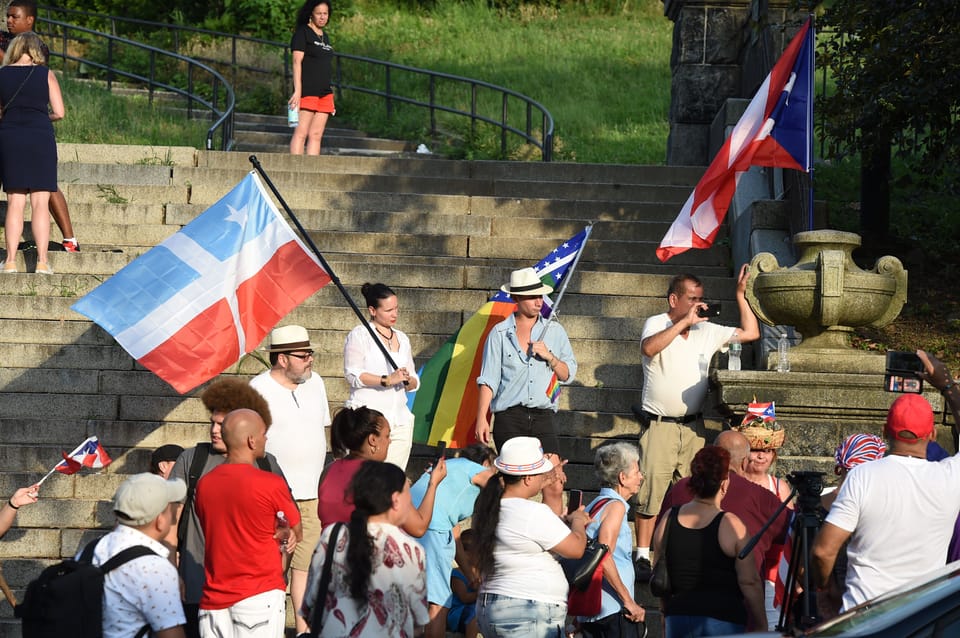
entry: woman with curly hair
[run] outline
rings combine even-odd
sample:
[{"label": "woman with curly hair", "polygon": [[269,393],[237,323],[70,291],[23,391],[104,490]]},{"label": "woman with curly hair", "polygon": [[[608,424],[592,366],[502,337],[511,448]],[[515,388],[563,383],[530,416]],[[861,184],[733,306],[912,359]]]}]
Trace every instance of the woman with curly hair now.
[{"label": "woman with curly hair", "polygon": [[[393,464],[376,461],[364,461],[350,484],[354,506],[348,525],[326,526],[316,550],[309,570],[307,590],[300,613],[307,620],[315,634],[321,636],[379,637],[384,636],[411,637],[427,624],[429,617],[426,595],[425,552],[415,540],[400,529],[415,511],[412,505],[409,484],[403,471]],[[325,592],[318,591],[326,558],[333,551],[329,586]],[[337,531],[335,543],[331,548],[331,535]]]},{"label": "woman with curly hair", "polygon": [[303,155],[306,142],[306,155],[320,155],[322,138],[329,116],[335,113],[334,101],[331,85],[333,50],[325,30],[331,11],[331,0],[306,0],[298,12],[295,31],[291,41],[293,82],[294,90],[287,107],[298,112],[298,121],[290,143],[290,154]]},{"label": "woman with curly hair", "polygon": [[[670,514],[662,519],[654,534],[654,550],[658,560],[666,560],[672,591],[663,601],[667,638],[691,638],[741,633],[745,630],[749,616],[756,629],[765,631],[767,627],[762,585],[752,551],[743,559],[736,558],[750,539],[746,527],[736,515],[722,510],[720,505],[729,485],[730,454],[726,449],[709,445],[698,452],[691,463],[691,475],[688,486],[694,498],[691,502],[671,509]],[[665,554],[663,548],[665,533],[667,537]]]}]

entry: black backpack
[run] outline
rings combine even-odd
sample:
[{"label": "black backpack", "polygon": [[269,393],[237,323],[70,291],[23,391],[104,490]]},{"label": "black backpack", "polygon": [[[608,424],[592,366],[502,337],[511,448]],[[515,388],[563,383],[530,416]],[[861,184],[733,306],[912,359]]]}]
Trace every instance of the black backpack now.
[{"label": "black backpack", "polygon": [[[106,573],[133,559],[156,553],[144,545],[133,546],[123,550],[98,567],[92,564],[93,552],[99,538],[86,546],[78,560],[68,559],[44,569],[40,576],[28,584],[23,602],[15,607],[14,615],[22,620],[22,638],[61,638],[65,636],[80,638],[102,638],[102,608],[104,577]],[[149,631],[148,624],[137,634],[138,638]]]}]

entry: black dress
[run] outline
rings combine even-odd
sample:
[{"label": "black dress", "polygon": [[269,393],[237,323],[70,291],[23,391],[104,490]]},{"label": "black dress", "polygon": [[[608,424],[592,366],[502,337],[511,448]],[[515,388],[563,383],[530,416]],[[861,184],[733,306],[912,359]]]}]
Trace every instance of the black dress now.
[{"label": "black dress", "polygon": [[42,65],[30,66],[11,66],[0,67],[0,104],[4,108],[0,121],[0,175],[5,192],[16,190],[57,191],[57,150],[52,123],[49,118],[48,105],[49,101],[48,68]]}]

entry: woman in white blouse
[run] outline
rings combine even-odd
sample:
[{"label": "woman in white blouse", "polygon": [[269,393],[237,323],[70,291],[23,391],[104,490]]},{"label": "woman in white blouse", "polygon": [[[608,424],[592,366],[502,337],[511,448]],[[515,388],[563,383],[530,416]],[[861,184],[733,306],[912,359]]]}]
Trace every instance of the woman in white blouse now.
[{"label": "woman in white blouse", "polygon": [[411,449],[414,418],[407,405],[407,393],[417,389],[419,382],[415,369],[410,341],[404,333],[394,328],[398,315],[398,301],[395,293],[383,283],[365,283],[361,288],[371,319],[369,324],[380,343],[387,349],[398,368],[394,370],[365,326],[357,326],[347,336],[344,351],[344,372],[351,391],[346,405],[353,408],[366,406],[382,413],[390,425],[391,438],[386,461],[405,469]]}]

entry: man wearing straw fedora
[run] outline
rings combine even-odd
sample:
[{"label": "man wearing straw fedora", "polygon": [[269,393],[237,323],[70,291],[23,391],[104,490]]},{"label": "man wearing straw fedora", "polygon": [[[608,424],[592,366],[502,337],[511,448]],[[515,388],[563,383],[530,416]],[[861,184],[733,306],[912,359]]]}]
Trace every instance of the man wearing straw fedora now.
[{"label": "man wearing straw fedora", "polygon": [[543,295],[553,292],[553,288],[540,280],[532,267],[511,272],[510,282],[501,288],[517,303],[517,311],[491,329],[485,344],[481,372],[477,380],[479,391],[476,436],[480,442],[489,443],[491,439],[490,411],[494,414],[493,439],[498,451],[506,441],[517,436],[527,436],[539,438],[546,452],[559,453],[558,437],[553,422],[553,416],[557,410],[560,385],[572,383],[577,370],[577,364],[566,331],[555,321],[547,321],[542,317]]},{"label": "man wearing straw fedora", "polygon": [[[290,593],[294,609],[301,608],[310,562],[321,531],[317,507],[317,490],[326,455],[326,429],[331,423],[326,391],[322,378],[312,370],[314,351],[307,331],[303,326],[290,325],[276,328],[271,332],[266,350],[272,367],[250,381],[250,385],[262,394],[268,403],[273,420],[266,450],[276,456],[286,478],[301,515],[303,539],[296,547],[291,562]],[[306,621],[298,615],[296,619],[297,634],[307,631]]]},{"label": "man wearing straw fedora", "polygon": [[736,336],[741,343],[752,342],[760,337],[759,325],[745,298],[749,267],[744,264],[739,273],[735,296],[740,320],[739,327],[720,326],[699,313],[706,308],[702,282],[692,274],[677,275],[670,281],[667,297],[669,311],[647,318],[642,330],[641,343],[643,374],[642,409],[639,414],[643,424],[639,441],[641,453],[641,473],[646,477],[637,496],[636,535],[637,539],[636,574],[640,581],[650,577],[650,543],[654,529],[654,518],[659,511],[667,488],[689,473],[690,461],[705,443],[705,429],[702,414],[702,407],[708,391],[708,371],[711,359],[718,350],[725,351],[727,343]]}]

